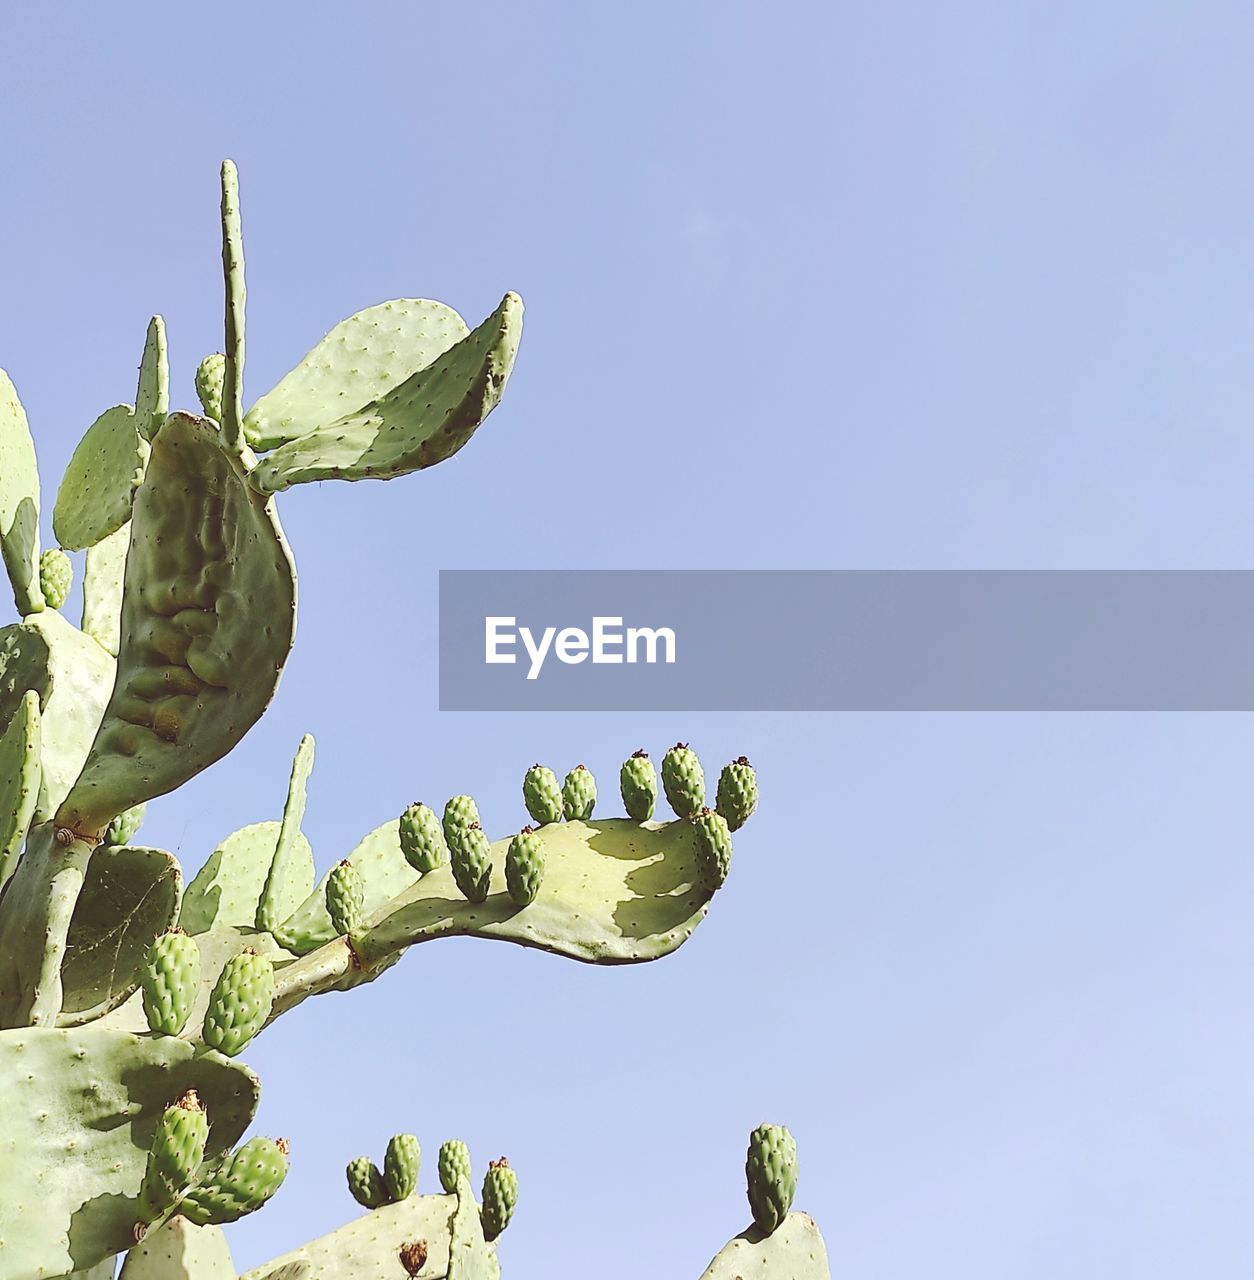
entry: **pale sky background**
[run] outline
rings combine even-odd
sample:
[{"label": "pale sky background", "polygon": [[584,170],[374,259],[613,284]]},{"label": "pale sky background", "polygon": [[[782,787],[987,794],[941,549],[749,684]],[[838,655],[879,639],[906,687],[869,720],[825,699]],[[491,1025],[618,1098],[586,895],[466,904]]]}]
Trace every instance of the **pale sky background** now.
[{"label": "pale sky background", "polygon": [[241,1270],[354,1216],[342,1166],[406,1129],[424,1142],[428,1191],[440,1140],[464,1136],[478,1164],[507,1152],[523,1189],[500,1254],[507,1279],[693,1277],[747,1219],[741,1162],[748,1129],[768,1117],[794,1129],[803,1165],[797,1203],[820,1219],[836,1274],[873,1280],[1244,1279],[1254,1263],[1253,722],[1249,716],[438,715],[434,658],[436,572],[447,567],[1254,567],[1254,14],[1242,3],[667,4],[220,3],[8,5],[0,16],[0,354],[30,412],[49,496],[79,435],[104,406],[130,398],[147,316],[159,309],[169,326],[177,402],[190,405],[196,361],[221,345],[215,175],[224,154],[240,163],[248,263],[250,399],[269,387],[335,321],[398,294],[438,297],[477,323],[511,287],[527,300],[526,334],[505,404],[456,460],[403,482],[306,486],[280,500],[301,572],[301,635],[274,707],[232,757],[152,809],[144,838],[175,850],[190,874],[231,828],[279,814],[292,749],[305,730],[320,744],[306,827],[323,868],[414,797],[472,790],[494,835],[518,826],[525,767],[587,762],[610,795],[622,756],[690,738],[712,769],[743,750],[758,764],[765,798],[708,921],[680,954],[653,966],[605,971],[471,939],[426,946],[367,990],[308,1003],[248,1050],[265,1086],[257,1130],[292,1138],[294,1171],[273,1205],[231,1231]]}]

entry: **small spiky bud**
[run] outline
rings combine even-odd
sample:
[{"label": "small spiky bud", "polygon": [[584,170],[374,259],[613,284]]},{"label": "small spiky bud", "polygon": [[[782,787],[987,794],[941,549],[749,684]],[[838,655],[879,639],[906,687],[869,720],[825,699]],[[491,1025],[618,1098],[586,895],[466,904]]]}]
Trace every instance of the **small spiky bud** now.
[{"label": "small spiky bud", "polygon": [[39,573],[40,585],[45,602],[49,608],[60,610],[67,597],[73,580],[73,565],[65,552],[58,548],[44,550],[39,559]]}]

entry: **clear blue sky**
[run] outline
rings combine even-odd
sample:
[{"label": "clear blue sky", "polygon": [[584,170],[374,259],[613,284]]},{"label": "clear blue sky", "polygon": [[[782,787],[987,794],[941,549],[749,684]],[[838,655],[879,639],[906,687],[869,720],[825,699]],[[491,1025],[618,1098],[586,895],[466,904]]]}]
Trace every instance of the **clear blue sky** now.
[{"label": "clear blue sky", "polygon": [[406,1128],[426,1146],[463,1135],[480,1163],[505,1151],[520,1171],[523,1195],[501,1256],[511,1278],[694,1276],[745,1220],[741,1166],[747,1130],[766,1117],[792,1126],[804,1161],[798,1203],[820,1218],[837,1274],[887,1280],[1244,1279],[1254,1258],[1253,723],[1248,716],[457,716],[435,712],[435,575],[441,567],[1254,567],[1254,18],[1242,3],[587,4],[222,3],[8,6],[0,22],[0,356],[29,408],[49,489],[82,431],[105,405],[129,398],[147,316],[166,315],[178,401],[190,403],[195,362],[221,343],[214,184],[224,154],[240,163],[249,264],[249,392],[259,395],[334,321],[387,296],[426,294],[478,320],[512,287],[528,302],[526,335],[506,402],[468,449],[440,469],[390,485],[321,485],[285,494],[280,508],[301,569],[301,636],[274,707],[236,754],[152,811],[146,834],[194,868],[232,827],[278,814],[291,751],[304,730],[320,743],[307,826],[322,867],[415,796],[473,790],[494,833],[517,825],[521,772],[535,760],[593,766],[608,790],[622,755],[689,737],[712,766],[745,750],[759,766],[765,797],[708,922],[678,956],[649,967],[601,972],[535,953],[458,939],[423,948],[368,990],[307,1004],[249,1050],[265,1084],[259,1130],[292,1137],[295,1167],[281,1196],[232,1234],[241,1268],[351,1216],[342,1165]]}]

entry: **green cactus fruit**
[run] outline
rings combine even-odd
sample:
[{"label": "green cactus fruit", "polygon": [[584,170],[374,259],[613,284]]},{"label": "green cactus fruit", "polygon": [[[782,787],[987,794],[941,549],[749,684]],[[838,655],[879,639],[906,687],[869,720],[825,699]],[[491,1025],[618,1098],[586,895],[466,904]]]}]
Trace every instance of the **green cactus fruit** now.
[{"label": "green cactus fruit", "polygon": [[462,894],[471,902],[478,903],[485,901],[489,889],[491,873],[491,844],[477,821],[472,823],[456,841],[450,840],[452,869],[455,881]]},{"label": "green cactus fruit", "polygon": [[180,928],[176,927],[156,938],[149,950],[142,979],[142,1004],[149,1028],[159,1034],[176,1037],[184,1029],[199,988],[200,954],[198,943]]},{"label": "green cactus fruit", "polygon": [[420,1144],[413,1134],[398,1134],[391,1138],[386,1148],[383,1175],[388,1195],[391,1201],[398,1202],[406,1199],[413,1194],[417,1187],[421,1155]]},{"label": "green cactus fruit", "polygon": [[197,369],[195,377],[195,388],[205,416],[219,422],[222,416],[223,396],[225,378],[226,358],[223,353],[213,353],[203,359]]},{"label": "green cactus fruit", "polygon": [[530,768],[524,776],[523,787],[524,803],[531,818],[540,825],[560,821],[563,815],[562,791],[552,770],[538,763]]},{"label": "green cactus fruit", "polygon": [[755,772],[747,757],[741,756],[723,767],[718,781],[716,793],[716,809],[725,819],[730,830],[734,832],[744,824],[756,809],[758,801],[758,791]]},{"label": "green cactus fruit", "polygon": [[274,995],[274,970],[269,958],[259,955],[250,947],[227,961],[212,991],[203,1026],[203,1038],[210,1047],[230,1056],[237,1056],[265,1024],[270,1014]]},{"label": "green cactus fruit", "polygon": [[703,770],[696,754],[684,743],[678,743],[664,755],[661,771],[663,786],[668,803],[679,817],[688,818],[699,812],[705,803],[705,786]]},{"label": "green cactus fruit", "polygon": [[637,749],[623,764],[620,771],[620,790],[627,814],[637,822],[649,821],[654,812],[657,795],[657,778],[655,769],[646,751]]},{"label": "green cactus fruit", "polygon": [[720,888],[726,880],[732,856],[732,840],[728,824],[721,814],[704,807],[692,822],[696,832],[703,884],[708,891],[713,892]]},{"label": "green cactus fruit", "polygon": [[511,899],[519,906],[528,906],[538,894],[544,875],[545,857],[542,839],[529,825],[511,840],[507,850],[505,868],[507,888]]},{"label": "green cactus fruit", "polygon": [[472,1170],[469,1149],[463,1141],[451,1138],[441,1145],[438,1157],[438,1168],[440,1185],[447,1194],[455,1194],[461,1180],[470,1181]]},{"label": "green cactus fruit", "polygon": [[142,1223],[151,1223],[171,1211],[192,1181],[203,1159],[208,1135],[208,1118],[195,1090],[188,1090],[180,1099],[165,1110],[155,1128],[139,1197],[139,1210]]},{"label": "green cactus fruit", "polygon": [[103,836],[103,844],[117,846],[129,844],[142,825],[146,812],[146,804],[142,802],[117,815],[109,824]]},{"label": "green cactus fruit", "polygon": [[788,1214],[796,1191],[798,1168],[796,1143],[789,1131],[781,1125],[761,1125],[750,1136],[746,1162],[748,1197],[756,1224],[768,1235],[775,1231]]},{"label": "green cactus fruit", "polygon": [[364,918],[365,885],[362,875],[350,861],[344,859],[332,869],[327,878],[325,889],[326,906],[333,926],[339,935],[351,935],[360,929]]},{"label": "green cactus fruit", "polygon": [[593,775],[583,764],[579,764],[566,776],[562,791],[564,815],[567,821],[587,821],[591,819],[597,796],[596,783]]},{"label": "green cactus fruit", "polygon": [[281,1186],[288,1172],[288,1144],[286,1140],[257,1137],[245,1143],[222,1162],[215,1174],[187,1194],[179,1206],[179,1212],[196,1226],[219,1225],[232,1222],[261,1208]]},{"label": "green cactus fruit", "polygon": [[443,830],[448,847],[452,852],[470,826],[480,822],[480,815],[475,801],[468,795],[459,795],[451,798],[446,804],[442,821]]},{"label": "green cactus fruit", "polygon": [[485,1239],[491,1241],[499,1237],[509,1224],[513,1214],[517,1198],[517,1176],[504,1157],[503,1157],[491,1162],[482,1187],[482,1219]]},{"label": "green cactus fruit", "polygon": [[40,585],[47,606],[53,609],[60,609],[68,595],[72,583],[73,573],[72,563],[64,551],[54,548],[43,551],[39,560],[39,571]]},{"label": "green cactus fruit", "polygon": [[399,837],[402,852],[410,866],[420,874],[425,874],[448,862],[449,852],[441,824],[434,811],[424,804],[414,803],[407,807],[399,820]]},{"label": "green cactus fruit", "polygon": [[346,1168],[346,1176],[349,1189],[355,1200],[367,1209],[374,1209],[388,1203],[388,1193],[383,1175],[373,1161],[363,1156],[350,1161]]}]

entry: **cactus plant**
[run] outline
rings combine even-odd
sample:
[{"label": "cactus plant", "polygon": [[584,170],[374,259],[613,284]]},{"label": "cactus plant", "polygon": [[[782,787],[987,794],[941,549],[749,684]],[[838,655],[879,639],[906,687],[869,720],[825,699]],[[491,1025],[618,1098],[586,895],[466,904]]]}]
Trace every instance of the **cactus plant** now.
[{"label": "cactus plant", "polygon": [[[726,870],[723,834],[753,811],[743,776],[718,825],[703,814],[704,784],[695,752],[667,753],[662,782],[681,821],[650,822],[657,781],[638,752],[623,772],[627,818],[592,818],[596,782],[581,765],[560,789],[552,772],[536,765],[523,780],[525,808],[543,829],[492,842],[470,795],[454,796],[442,817],[420,804],[369,832],[318,881],[303,825],[314,743],[303,738],[291,766],[281,813],[204,843],[212,851],[186,889],[177,859],[134,842],[146,806],[229,755],[270,703],[294,638],[297,579],[274,496],[294,485],[329,479],[389,479],[434,466],[462,448],[502,398],[521,334],[522,302],[512,293],[474,329],[443,303],[401,298],[369,308],[332,329],[291,373],[247,408],[244,396],[245,296],[239,179],[230,161],[221,172],[222,263],[226,296],[223,352],[203,361],[195,377],[201,412],[171,411],[165,322],[154,316],[145,336],[134,400],[107,408],[84,433],[56,493],[51,525],[62,548],[83,555],[81,626],[63,616],[70,560],[40,546],[41,493],[30,426],[10,378],[0,371],[0,544],[19,619],[0,630],[0,1085],[6,1101],[6,1177],[0,1180],[0,1267],[6,1280],[111,1275],[122,1252],[126,1279],[235,1280],[222,1225],[260,1208],[281,1186],[289,1164],[285,1141],[244,1136],[258,1104],[259,1080],[238,1057],[275,1020],[310,997],[372,981],[414,946],[453,934],[502,940],[599,965],[662,959],[692,936]],[[470,1188],[470,1154],[456,1141],[439,1149],[440,1195],[418,1195],[418,1139],[400,1134],[389,1145],[382,1172],[367,1158],[349,1165],[349,1182],[367,1215],[247,1274],[251,1280],[397,1274],[496,1280],[496,1239],[512,1215],[517,1182],[502,1162],[489,1168],[481,1210]]]}]

